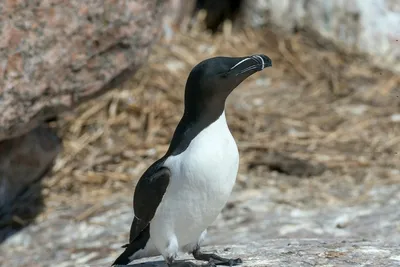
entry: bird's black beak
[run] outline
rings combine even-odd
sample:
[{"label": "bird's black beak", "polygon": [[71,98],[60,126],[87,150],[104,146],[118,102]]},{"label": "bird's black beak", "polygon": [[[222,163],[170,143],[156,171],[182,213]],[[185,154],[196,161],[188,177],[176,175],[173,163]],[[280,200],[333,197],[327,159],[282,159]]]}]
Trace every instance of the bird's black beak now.
[{"label": "bird's black beak", "polygon": [[273,66],[272,65],[272,61],[268,56],[261,54],[255,54],[257,55],[252,55],[247,57],[235,58],[234,64],[232,66],[229,70],[229,73],[233,74],[237,76],[244,74],[252,74],[265,68]]}]

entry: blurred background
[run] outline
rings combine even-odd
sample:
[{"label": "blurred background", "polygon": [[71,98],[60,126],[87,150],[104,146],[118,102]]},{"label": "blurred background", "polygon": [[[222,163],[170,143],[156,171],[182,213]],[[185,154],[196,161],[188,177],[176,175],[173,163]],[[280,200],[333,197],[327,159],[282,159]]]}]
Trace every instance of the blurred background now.
[{"label": "blurred background", "polygon": [[165,153],[174,130],[182,114],[184,87],[188,73],[199,61],[215,56],[245,56],[262,52],[272,58],[273,67],[246,80],[229,98],[226,109],[228,123],[240,149],[240,170],[230,201],[209,231],[207,244],[233,244],[280,238],[310,238],[343,240],[358,239],[400,242],[400,2],[395,0],[345,1],[300,0],[294,1],[243,0],[221,1],[193,0],[7,1],[0,2],[0,243],[0,263],[4,266],[108,266],[113,261],[127,241],[132,217],[132,198],[135,184],[147,167]]}]

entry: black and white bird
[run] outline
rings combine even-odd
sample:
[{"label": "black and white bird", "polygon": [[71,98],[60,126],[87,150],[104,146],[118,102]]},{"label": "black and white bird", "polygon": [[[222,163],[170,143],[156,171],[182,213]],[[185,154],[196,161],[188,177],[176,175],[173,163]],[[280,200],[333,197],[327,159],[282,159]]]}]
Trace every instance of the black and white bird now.
[{"label": "black and white bird", "polygon": [[195,259],[208,262],[204,266],[227,265],[236,265],[242,263],[241,259],[227,259],[214,254],[205,254],[200,251],[200,247],[206,235],[206,230],[215,220],[228,200],[236,180],[239,163],[239,155],[236,143],[228,127],[225,115],[225,102],[230,93],[242,82],[251,75],[273,65],[270,58],[262,54],[243,57],[215,57],[202,61],[192,69],[186,82],[185,93],[184,113],[175,131],[168,150],[165,155],[151,165],[144,173],[136,185],[134,196],[134,218],[131,226],[129,244],[124,245],[125,250],[115,261],[112,265],[126,265],[138,258],[162,255],[169,266],[173,264],[179,252],[191,253]]}]

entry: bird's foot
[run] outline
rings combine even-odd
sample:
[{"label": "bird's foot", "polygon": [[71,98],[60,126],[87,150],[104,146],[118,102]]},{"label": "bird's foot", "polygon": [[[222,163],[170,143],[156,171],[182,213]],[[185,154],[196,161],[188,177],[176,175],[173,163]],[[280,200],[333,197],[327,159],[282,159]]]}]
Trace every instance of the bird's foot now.
[{"label": "bird's foot", "polygon": [[212,264],[217,265],[224,265],[232,267],[233,266],[238,265],[242,263],[242,260],[239,258],[234,259],[224,258],[216,254],[212,253],[203,253],[198,249],[197,249],[192,253],[195,259],[198,260],[208,261],[207,265],[208,264],[211,264],[206,266],[213,266]]}]

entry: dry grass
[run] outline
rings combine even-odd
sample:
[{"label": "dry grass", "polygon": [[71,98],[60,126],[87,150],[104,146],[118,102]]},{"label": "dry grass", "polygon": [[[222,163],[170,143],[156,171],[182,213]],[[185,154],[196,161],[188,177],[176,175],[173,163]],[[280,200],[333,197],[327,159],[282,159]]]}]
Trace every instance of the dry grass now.
[{"label": "dry grass", "polygon": [[[400,79],[393,74],[369,67],[367,63],[352,56],[338,54],[308,39],[303,35],[297,35],[285,40],[264,29],[256,31],[248,30],[233,34],[227,28],[225,33],[212,37],[205,32],[196,30],[183,34],[177,33],[170,42],[163,40],[154,49],[147,64],[127,83],[99,98],[86,103],[56,123],[64,143],[64,151],[58,158],[51,175],[44,180],[44,193],[48,211],[57,208],[60,203],[83,202],[94,203],[97,198],[120,193],[131,194],[135,182],[149,165],[165,152],[174,129],[182,114],[184,86],[188,74],[192,67],[203,59],[218,55],[240,56],[263,52],[273,59],[273,67],[250,78],[237,89],[229,100],[227,108],[228,122],[241,150],[241,165],[238,188],[255,187],[267,184],[271,169],[280,169],[280,161],[271,163],[278,155],[284,155],[282,162],[288,157],[305,160],[292,168],[301,168],[309,163],[323,165],[340,180],[351,179],[357,182],[366,182],[372,169],[381,183],[399,182],[400,150],[400,122],[396,122],[391,116],[399,112]],[[82,221],[102,207],[94,206],[77,217]],[[329,180],[323,185],[329,187]],[[254,177],[249,183],[248,176]]]}]

